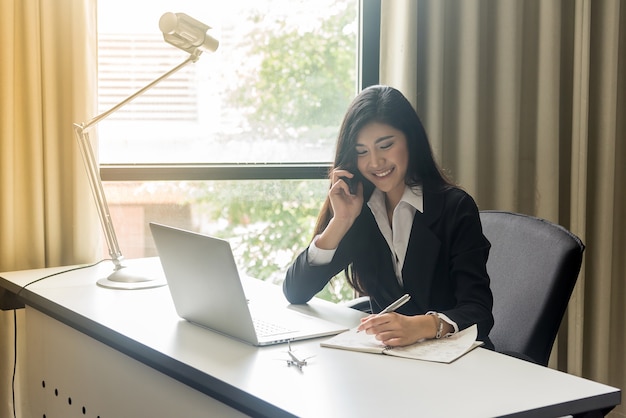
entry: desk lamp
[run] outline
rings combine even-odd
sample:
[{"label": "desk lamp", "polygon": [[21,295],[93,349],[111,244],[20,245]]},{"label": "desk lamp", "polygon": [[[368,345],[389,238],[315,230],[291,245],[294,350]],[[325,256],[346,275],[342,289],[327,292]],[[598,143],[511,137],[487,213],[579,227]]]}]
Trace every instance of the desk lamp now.
[{"label": "desk lamp", "polygon": [[162,286],[166,284],[162,277],[150,277],[144,271],[136,271],[131,267],[124,265],[124,258],[118,244],[117,238],[111,218],[94,152],[89,137],[88,130],[95,125],[133,100],[190,63],[197,61],[203,51],[215,52],[220,42],[206,33],[210,27],[198,21],[183,13],[166,13],[160,18],[159,27],[166,42],[190,54],[183,62],[111,108],[88,121],[80,124],[74,124],[74,128],[88,176],[89,182],[95,201],[110,255],[114,265],[114,271],[108,277],[98,280],[98,285],[109,288],[122,289],[141,289]]}]

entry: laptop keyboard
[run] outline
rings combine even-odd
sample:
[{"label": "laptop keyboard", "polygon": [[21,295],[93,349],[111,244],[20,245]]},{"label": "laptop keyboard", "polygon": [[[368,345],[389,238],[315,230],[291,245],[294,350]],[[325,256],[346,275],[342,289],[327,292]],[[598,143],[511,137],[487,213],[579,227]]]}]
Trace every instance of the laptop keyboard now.
[{"label": "laptop keyboard", "polygon": [[273,335],[289,333],[294,331],[294,330],[280,324],[275,323],[259,318],[254,318],[253,321],[257,336],[263,337]]}]

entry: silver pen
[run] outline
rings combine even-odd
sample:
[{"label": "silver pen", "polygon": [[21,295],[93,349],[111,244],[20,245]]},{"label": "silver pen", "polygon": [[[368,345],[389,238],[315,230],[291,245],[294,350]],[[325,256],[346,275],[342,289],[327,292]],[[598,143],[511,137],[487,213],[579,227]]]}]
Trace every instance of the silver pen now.
[{"label": "silver pen", "polygon": [[379,316],[383,314],[393,312],[410,300],[410,295],[408,294],[404,294],[404,295],[381,311],[381,312],[376,315]]}]

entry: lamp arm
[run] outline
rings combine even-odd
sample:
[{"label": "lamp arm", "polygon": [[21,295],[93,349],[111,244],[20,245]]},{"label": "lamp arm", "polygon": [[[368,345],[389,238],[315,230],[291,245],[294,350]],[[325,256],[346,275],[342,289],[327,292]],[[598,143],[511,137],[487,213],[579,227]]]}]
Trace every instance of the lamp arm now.
[{"label": "lamp arm", "polygon": [[87,173],[90,187],[94,198],[110,255],[115,265],[115,271],[123,267],[121,263],[123,256],[121,252],[111,218],[95,156],[88,134],[80,124],[74,124],[74,129],[79,145]]},{"label": "lamp arm", "polygon": [[119,246],[117,238],[111,218],[95,154],[87,130],[115,112],[162,81],[178,71],[190,63],[197,61],[201,52],[199,51],[192,54],[181,63],[122,101],[108,110],[100,114],[87,122],[79,124],[74,123],[74,129],[88,176],[90,186],[96,205],[110,255],[115,266],[116,271],[124,267],[122,264],[123,256]]},{"label": "lamp arm", "polygon": [[197,61],[201,52],[200,50],[188,57],[181,63],[145,86],[108,110],[100,114],[89,121],[81,124],[83,131],[103,120],[136,98],[152,88],[164,80],[183,68],[189,63]]}]

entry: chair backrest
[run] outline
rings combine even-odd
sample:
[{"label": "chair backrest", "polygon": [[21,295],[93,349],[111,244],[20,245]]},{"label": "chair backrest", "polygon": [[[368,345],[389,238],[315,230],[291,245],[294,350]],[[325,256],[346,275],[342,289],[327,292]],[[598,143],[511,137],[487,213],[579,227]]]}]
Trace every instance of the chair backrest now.
[{"label": "chair backrest", "polygon": [[561,226],[535,217],[502,211],[481,211],[480,215],[484,233],[492,245],[486,268],[490,276],[494,302],[493,312],[495,324],[490,334],[490,338],[499,352],[519,353],[541,365],[547,365],[552,347],[580,270],[585,246],[579,238]]}]

